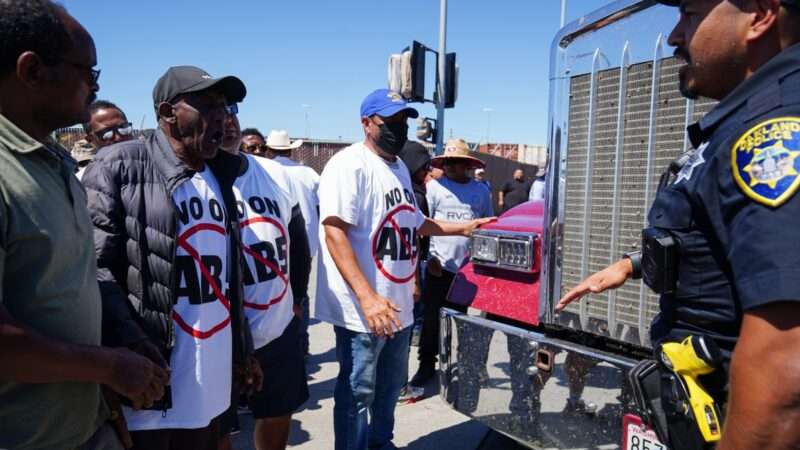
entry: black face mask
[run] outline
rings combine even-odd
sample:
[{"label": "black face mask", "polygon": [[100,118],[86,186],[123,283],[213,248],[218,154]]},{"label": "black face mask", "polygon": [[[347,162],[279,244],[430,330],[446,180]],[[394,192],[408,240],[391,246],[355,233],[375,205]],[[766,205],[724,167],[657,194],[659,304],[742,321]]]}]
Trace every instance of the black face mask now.
[{"label": "black face mask", "polygon": [[379,126],[381,131],[377,144],[382,150],[394,156],[398,155],[408,140],[408,126],[406,122],[396,122],[394,123],[384,123]]}]

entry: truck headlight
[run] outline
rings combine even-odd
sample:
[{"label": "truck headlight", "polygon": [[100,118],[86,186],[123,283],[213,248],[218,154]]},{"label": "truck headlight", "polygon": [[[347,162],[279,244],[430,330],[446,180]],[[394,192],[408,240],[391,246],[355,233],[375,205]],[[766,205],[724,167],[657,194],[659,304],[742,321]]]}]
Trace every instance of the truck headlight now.
[{"label": "truck headlight", "polygon": [[524,269],[529,269],[532,265],[532,251],[530,242],[524,240],[510,239],[500,239],[499,244],[499,257],[498,259],[501,264],[517,267]]},{"label": "truck headlight", "polygon": [[530,273],[534,271],[534,257],[536,234],[498,230],[476,230],[471,237],[471,260],[474,264]]},{"label": "truck headlight", "polygon": [[472,237],[472,259],[482,261],[495,263],[498,259],[498,238],[490,236],[475,234]]}]

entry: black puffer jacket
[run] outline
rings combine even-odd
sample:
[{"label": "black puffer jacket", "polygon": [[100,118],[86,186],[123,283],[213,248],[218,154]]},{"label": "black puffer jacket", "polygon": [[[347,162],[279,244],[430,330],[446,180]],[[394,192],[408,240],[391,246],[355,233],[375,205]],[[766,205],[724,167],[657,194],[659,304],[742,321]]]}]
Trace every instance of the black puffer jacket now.
[{"label": "black puffer jacket", "polygon": [[[178,159],[162,131],[158,130],[144,141],[136,140],[116,144],[102,149],[87,169],[82,180],[87,192],[89,208],[95,228],[95,245],[98,261],[98,278],[103,299],[103,339],[105,345],[126,346],[148,337],[158,345],[167,358],[175,342],[174,322],[171,317],[177,283],[173,263],[176,252],[176,239],[179,218],[172,196],[179,185],[193,176],[194,172]],[[231,266],[229,299],[231,303],[233,335],[233,360],[238,363],[252,351],[252,341],[242,308],[241,267],[237,214],[228,214],[231,255],[236,255]],[[239,166],[239,158],[220,151],[215,159],[207,163],[220,185],[228,211],[236,211],[232,188]]]}]

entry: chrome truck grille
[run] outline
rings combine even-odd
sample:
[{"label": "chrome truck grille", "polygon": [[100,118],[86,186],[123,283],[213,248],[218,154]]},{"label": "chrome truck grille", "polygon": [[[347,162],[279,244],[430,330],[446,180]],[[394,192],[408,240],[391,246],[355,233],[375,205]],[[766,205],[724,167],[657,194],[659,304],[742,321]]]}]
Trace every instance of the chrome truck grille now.
[{"label": "chrome truck grille", "polygon": [[[689,102],[678,92],[678,67],[682,64],[673,57],[656,60],[574,76],[570,80],[565,187],[561,280],[561,292],[565,293],[586,277],[606,267],[626,252],[639,248],[647,210],[655,192],[661,174],[673,159],[686,149],[685,126],[701,117],[715,104],[708,100]],[[619,289],[591,296],[569,306],[560,321],[567,325],[647,347],[650,323],[658,310],[658,297],[638,281],[631,280]]]}]

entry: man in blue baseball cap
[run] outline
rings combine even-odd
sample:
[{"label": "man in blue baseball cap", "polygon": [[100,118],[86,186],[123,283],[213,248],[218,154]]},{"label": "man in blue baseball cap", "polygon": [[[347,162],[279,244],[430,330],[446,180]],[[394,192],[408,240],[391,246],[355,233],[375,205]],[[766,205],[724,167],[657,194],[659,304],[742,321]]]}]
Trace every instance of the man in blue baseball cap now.
[{"label": "man in blue baseball cap", "polygon": [[452,235],[469,236],[476,227],[490,219],[481,219],[459,224],[437,222],[425,218],[417,207],[408,169],[398,156],[407,140],[407,118],[419,116],[398,93],[382,88],[370,94],[361,104],[361,121],[366,139],[336,153],[323,170],[319,186],[320,222],[320,252],[316,301],[316,317],[334,325],[340,370],[335,389],[334,428],[336,450],[392,449],[395,404],[408,376],[409,335],[413,324],[413,294],[416,271],[418,235]]},{"label": "man in blue baseball cap", "polygon": [[361,119],[368,137],[372,137],[379,148],[392,156],[398,155],[407,141],[408,123],[407,118],[417,118],[419,114],[414,108],[409,107],[401,95],[388,89],[380,89],[373,92],[365,98],[361,105]]}]

